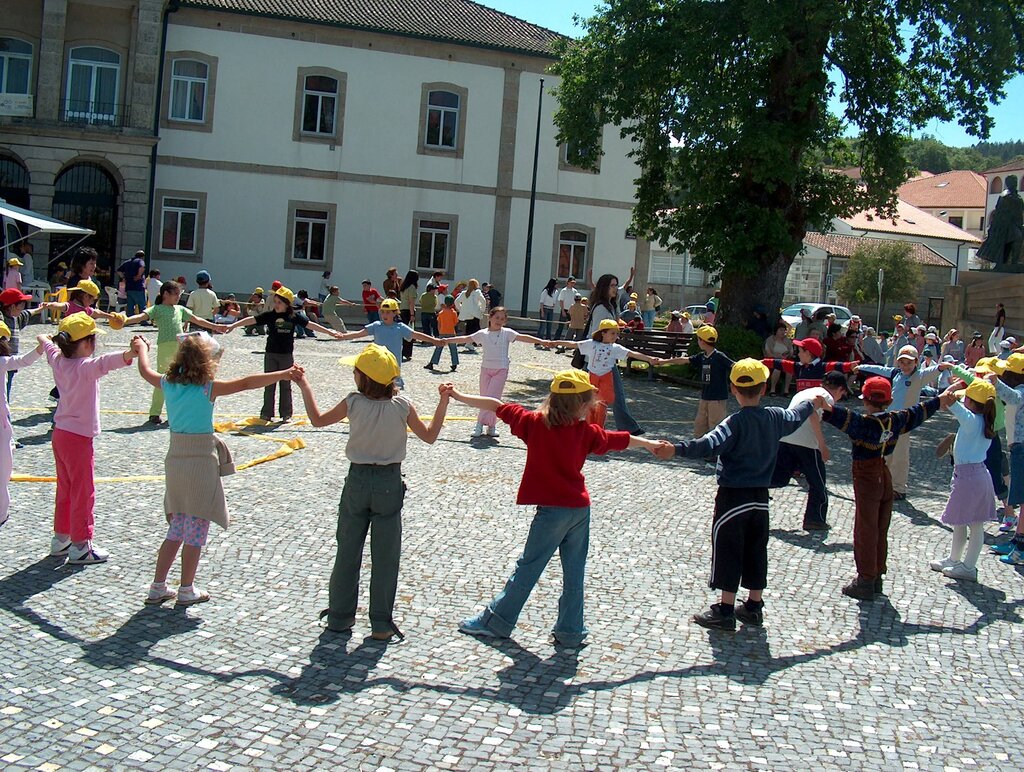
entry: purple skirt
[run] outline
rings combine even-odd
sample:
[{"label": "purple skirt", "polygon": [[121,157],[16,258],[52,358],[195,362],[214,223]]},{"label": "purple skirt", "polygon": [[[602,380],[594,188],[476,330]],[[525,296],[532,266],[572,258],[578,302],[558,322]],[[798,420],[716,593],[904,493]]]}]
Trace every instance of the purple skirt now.
[{"label": "purple skirt", "polygon": [[958,465],[954,467],[950,496],[940,521],[949,525],[963,525],[993,520],[995,516],[995,495],[991,477],[984,463]]}]

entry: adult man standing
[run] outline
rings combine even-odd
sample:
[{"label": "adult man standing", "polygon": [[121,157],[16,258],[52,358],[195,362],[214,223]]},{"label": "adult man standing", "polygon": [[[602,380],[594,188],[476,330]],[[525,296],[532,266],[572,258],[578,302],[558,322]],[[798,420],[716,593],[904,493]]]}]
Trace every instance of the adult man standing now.
[{"label": "adult man standing", "polygon": [[563,340],[563,333],[566,325],[569,319],[569,311],[575,301],[576,293],[576,280],[574,276],[569,276],[565,287],[559,291],[557,298],[558,323],[555,334],[555,340]]},{"label": "adult man standing", "polygon": [[132,259],[125,261],[117,270],[125,278],[125,292],[127,300],[125,313],[129,316],[144,312],[146,308],[146,296],[145,275],[146,267],[145,254],[144,250],[138,250]]}]

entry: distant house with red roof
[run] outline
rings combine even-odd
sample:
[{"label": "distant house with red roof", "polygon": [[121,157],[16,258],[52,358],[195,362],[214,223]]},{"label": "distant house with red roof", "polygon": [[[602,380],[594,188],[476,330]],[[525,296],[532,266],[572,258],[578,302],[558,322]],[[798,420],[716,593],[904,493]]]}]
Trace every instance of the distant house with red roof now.
[{"label": "distant house with red roof", "polygon": [[943,173],[916,177],[903,184],[897,192],[900,199],[934,216],[979,238],[983,238],[986,219],[987,187],[985,178],[976,172],[965,170],[954,170]]}]

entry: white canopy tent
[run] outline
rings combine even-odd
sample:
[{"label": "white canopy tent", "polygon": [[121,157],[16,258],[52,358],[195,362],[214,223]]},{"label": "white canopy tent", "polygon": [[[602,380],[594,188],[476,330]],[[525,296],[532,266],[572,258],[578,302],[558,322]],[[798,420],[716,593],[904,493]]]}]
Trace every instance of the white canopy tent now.
[{"label": "white canopy tent", "polygon": [[7,219],[13,220],[28,226],[29,233],[14,239],[9,239],[7,227],[0,236],[5,241],[0,249],[0,254],[4,254],[16,244],[38,234],[51,234],[81,237],[59,255],[50,258],[51,263],[75,247],[87,238],[95,233],[93,230],[70,224],[35,212],[11,205],[0,199],[0,216]]}]

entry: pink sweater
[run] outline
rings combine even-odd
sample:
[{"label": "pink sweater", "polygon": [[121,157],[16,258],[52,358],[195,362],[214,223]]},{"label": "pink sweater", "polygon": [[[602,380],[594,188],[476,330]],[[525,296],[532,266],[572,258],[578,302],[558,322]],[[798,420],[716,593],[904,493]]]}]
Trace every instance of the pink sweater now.
[{"label": "pink sweater", "polygon": [[100,432],[99,411],[100,407],[98,381],[102,377],[113,370],[128,366],[120,352],[94,357],[69,359],[64,357],[57,346],[51,342],[45,342],[44,352],[53,371],[54,379],[60,393],[60,398],[54,420],[56,428],[87,437],[96,437]]}]

